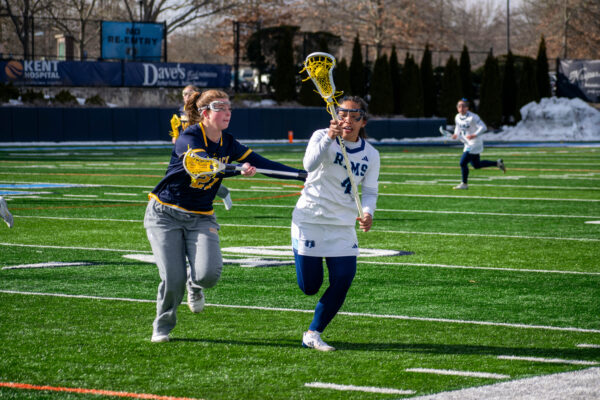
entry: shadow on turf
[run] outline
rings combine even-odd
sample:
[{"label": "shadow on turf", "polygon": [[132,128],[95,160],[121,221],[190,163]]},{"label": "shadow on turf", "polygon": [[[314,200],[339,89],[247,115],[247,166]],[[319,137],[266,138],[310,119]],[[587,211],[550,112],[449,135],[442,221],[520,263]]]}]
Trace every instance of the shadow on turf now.
[{"label": "shadow on turf", "polygon": [[[432,354],[479,355],[507,355],[552,358],[579,359],[597,361],[600,357],[600,349],[552,349],[517,347],[484,346],[464,345],[454,345],[419,343],[414,344],[394,343],[360,343],[327,341],[333,346],[342,351],[395,351]],[[288,347],[297,348],[301,347],[301,340],[249,340],[243,341],[237,340],[191,338],[171,338],[172,342],[204,343],[245,346]]]}]

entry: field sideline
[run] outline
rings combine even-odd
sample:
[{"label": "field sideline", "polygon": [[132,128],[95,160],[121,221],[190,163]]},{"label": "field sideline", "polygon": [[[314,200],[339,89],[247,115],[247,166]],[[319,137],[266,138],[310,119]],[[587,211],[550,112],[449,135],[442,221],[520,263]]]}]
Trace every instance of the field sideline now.
[{"label": "field sideline", "polygon": [[[505,175],[495,167],[471,172],[468,191],[451,190],[460,181],[459,147],[379,147],[382,160],[378,206],[372,232],[358,234],[362,250],[357,275],[344,306],[322,337],[340,351],[326,354],[301,348],[300,343],[318,296],[304,296],[297,287],[289,236],[291,213],[302,186],[300,182],[263,177],[226,179],[235,206],[229,211],[215,203],[225,264],[220,284],[206,291],[207,307],[201,314],[193,314],[182,304],[172,343],[150,344],[158,275],[142,223],[148,193],[163,176],[171,153],[166,146],[54,146],[41,149],[0,147],[0,195],[4,196],[16,222],[12,230],[0,223],[0,398],[15,399],[296,399],[513,398],[533,394],[538,398],[600,398],[600,264],[600,149],[591,147],[515,147],[487,148],[482,159],[504,158],[508,170]],[[269,158],[300,168],[303,151],[299,146],[253,144],[252,148]]]}]

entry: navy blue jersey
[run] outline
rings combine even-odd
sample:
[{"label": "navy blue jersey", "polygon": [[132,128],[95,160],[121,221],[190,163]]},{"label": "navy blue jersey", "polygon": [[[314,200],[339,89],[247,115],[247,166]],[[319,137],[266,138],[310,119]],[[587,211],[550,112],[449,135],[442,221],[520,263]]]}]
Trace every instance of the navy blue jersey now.
[{"label": "navy blue jersey", "polygon": [[227,164],[249,162],[253,167],[284,171],[299,172],[301,171],[267,159],[255,153],[246,146],[240,143],[229,133],[223,132],[220,141],[216,143],[208,139],[201,124],[196,124],[189,127],[180,135],[175,144],[165,176],[149,195],[163,204],[199,214],[214,214],[212,204],[223,178],[241,174],[238,172],[220,172],[214,175],[200,176],[194,183],[183,167],[183,155],[189,148],[201,156],[216,159]]}]

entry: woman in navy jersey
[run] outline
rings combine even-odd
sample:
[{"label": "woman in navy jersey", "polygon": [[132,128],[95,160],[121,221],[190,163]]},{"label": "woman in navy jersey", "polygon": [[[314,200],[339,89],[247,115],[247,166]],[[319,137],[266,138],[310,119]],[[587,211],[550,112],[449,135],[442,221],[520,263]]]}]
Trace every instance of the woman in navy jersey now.
[{"label": "woman in navy jersey", "polygon": [[[205,300],[203,290],[215,286],[221,276],[222,260],[218,231],[219,227],[213,209],[213,202],[223,178],[239,175],[240,172],[222,172],[192,180],[183,167],[183,154],[190,149],[201,156],[220,160],[225,163],[243,163],[244,171],[240,174],[253,177],[257,168],[294,172],[301,171],[267,159],[257,154],[224,131],[228,127],[232,114],[231,105],[227,94],[219,90],[208,90],[201,94],[194,93],[185,105],[190,126],[177,138],[165,176],[149,195],[150,200],[145,215],[144,223],[161,279],[157,296],[157,313],[153,325],[152,342],[168,342],[171,330],[175,327],[177,306],[181,303],[187,284],[188,296],[188,306],[194,314],[203,310]],[[190,275],[186,274],[186,258],[190,264]]]}]

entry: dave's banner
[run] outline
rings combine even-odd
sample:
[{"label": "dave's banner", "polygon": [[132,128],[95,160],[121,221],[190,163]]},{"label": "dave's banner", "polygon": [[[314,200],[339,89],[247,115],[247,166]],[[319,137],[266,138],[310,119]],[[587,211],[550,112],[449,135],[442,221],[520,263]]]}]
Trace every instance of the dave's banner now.
[{"label": "dave's banner", "polygon": [[161,61],[163,39],[165,33],[163,23],[124,22],[102,21],[102,48],[101,53],[103,59],[133,60],[150,62],[155,61]]},{"label": "dave's banner", "polygon": [[600,103],[600,60],[583,60],[565,59],[563,60],[558,60],[557,71],[557,95],[572,98],[577,97],[589,102]]},{"label": "dave's banner", "polygon": [[179,87],[189,85],[194,85],[202,88],[211,87],[229,87],[231,79],[231,66],[222,64],[203,64],[181,63],[144,63],[130,62],[124,64],[124,86],[161,87]]},{"label": "dave's banner", "polygon": [[9,60],[11,61],[0,61],[0,82],[11,83],[18,85],[47,86],[121,86],[122,80],[121,63],[98,62],[59,61],[37,60]]}]

